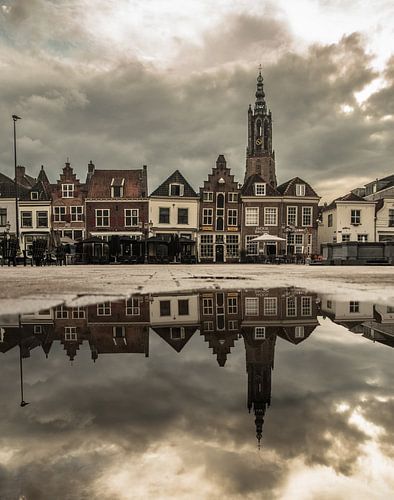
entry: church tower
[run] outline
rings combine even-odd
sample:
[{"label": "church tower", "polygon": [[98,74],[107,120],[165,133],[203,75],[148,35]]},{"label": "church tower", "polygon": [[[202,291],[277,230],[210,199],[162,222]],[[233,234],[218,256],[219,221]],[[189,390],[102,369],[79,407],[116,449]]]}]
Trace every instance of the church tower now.
[{"label": "church tower", "polygon": [[254,109],[249,104],[248,115],[248,143],[246,155],[246,164],[245,181],[251,176],[255,174],[259,175],[267,182],[276,188],[277,184],[275,166],[275,153],[272,148],[272,118],[271,111],[267,109],[263,84],[263,79],[260,68],[257,80],[256,99]]}]

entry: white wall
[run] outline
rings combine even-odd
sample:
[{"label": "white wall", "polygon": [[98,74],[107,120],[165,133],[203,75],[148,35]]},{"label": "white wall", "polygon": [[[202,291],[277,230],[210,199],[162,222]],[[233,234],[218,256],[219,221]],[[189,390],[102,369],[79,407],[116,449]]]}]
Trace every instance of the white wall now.
[{"label": "white wall", "polygon": [[[160,199],[152,198],[149,201],[149,219],[153,224],[153,228],[159,231],[174,230],[196,231],[198,228],[198,211],[199,201],[196,199],[172,199],[164,198]],[[170,224],[159,224],[159,208],[170,208]],[[178,224],[178,208],[188,208],[188,225],[182,225]]]},{"label": "white wall", "polygon": [[[166,325],[172,326],[173,325],[177,325],[182,326],[188,324],[194,324],[199,323],[199,296],[195,294],[196,295],[169,295],[153,296],[150,308],[150,318],[151,326]],[[178,313],[178,300],[189,300],[189,314],[180,316]],[[170,316],[160,316],[160,301],[170,301]]]}]

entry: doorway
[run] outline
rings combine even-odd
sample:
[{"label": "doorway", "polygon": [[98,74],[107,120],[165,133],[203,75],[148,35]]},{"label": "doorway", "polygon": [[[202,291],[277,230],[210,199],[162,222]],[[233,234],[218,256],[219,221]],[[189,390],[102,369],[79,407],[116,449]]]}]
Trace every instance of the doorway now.
[{"label": "doorway", "polygon": [[218,244],[220,245],[216,245],[215,254],[215,259],[217,263],[223,263],[224,261],[224,245],[222,244]]}]

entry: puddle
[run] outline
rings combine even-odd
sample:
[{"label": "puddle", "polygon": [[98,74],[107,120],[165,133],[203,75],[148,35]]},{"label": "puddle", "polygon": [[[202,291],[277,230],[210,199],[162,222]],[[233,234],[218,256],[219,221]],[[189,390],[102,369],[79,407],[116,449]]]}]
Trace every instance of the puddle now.
[{"label": "puddle", "polygon": [[[350,486],[384,493],[393,487],[392,475],[376,469],[371,479],[368,463],[373,459],[393,467],[392,392],[394,331],[394,306],[356,300],[338,300],[331,294],[320,294],[297,288],[267,288],[136,295],[129,298],[80,296],[74,304],[62,305],[37,312],[0,317],[0,379],[2,416],[0,427],[2,440],[0,498],[56,498],[61,490],[66,498],[80,498],[82,492],[91,498],[120,498],[120,486],[131,498],[136,490],[141,497],[196,497],[197,483],[201,498],[235,497],[242,494],[252,498],[286,496],[285,484],[303,480],[303,494],[315,497],[329,493],[332,498],[346,498]],[[325,473],[320,476],[316,472],[324,464]]]}]

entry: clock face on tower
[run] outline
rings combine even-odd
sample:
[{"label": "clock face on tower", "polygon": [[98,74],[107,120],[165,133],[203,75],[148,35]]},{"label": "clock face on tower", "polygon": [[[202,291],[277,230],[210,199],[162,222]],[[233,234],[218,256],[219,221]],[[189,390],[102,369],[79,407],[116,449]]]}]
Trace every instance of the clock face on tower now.
[{"label": "clock face on tower", "polygon": [[261,137],[258,137],[256,140],[256,145],[260,146],[262,145],[262,141]]}]

